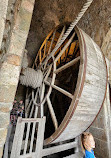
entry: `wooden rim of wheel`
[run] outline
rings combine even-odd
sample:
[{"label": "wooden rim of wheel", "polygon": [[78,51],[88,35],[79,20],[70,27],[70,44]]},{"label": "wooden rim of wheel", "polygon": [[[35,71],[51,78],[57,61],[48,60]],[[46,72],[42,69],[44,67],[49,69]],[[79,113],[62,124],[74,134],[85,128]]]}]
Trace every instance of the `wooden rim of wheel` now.
[{"label": "wooden rim of wheel", "polygon": [[86,73],[87,57],[86,45],[84,40],[84,36],[83,38],[82,33],[78,28],[76,25],[75,29],[75,33],[76,32],[78,37],[80,49],[80,65],[78,77],[77,82],[77,86],[75,86],[79,88],[76,88],[73,99],[72,98],[72,102],[62,122],[58,128],[49,138],[45,139],[44,144],[48,144],[51,143],[60,136],[60,134],[64,131],[68,124],[70,120],[73,115],[78,104],[79,98],[81,95],[83,89],[85,78]]},{"label": "wooden rim of wheel", "polygon": [[[79,110],[78,110],[81,106],[80,104],[81,100],[83,101],[85,93],[84,94],[83,87],[84,87],[87,92],[86,94],[90,91],[87,91],[89,85],[85,85],[87,84],[87,80],[90,80],[86,74],[86,67],[89,72],[90,68],[88,65],[91,62],[92,58],[89,58],[91,53],[90,54],[91,43],[93,46],[93,42],[92,39],[87,36],[81,29],[76,26],[75,28],[66,39],[63,44],[59,48],[55,49],[58,42],[59,41],[60,41],[68,26],[66,25],[67,26],[61,25],[63,26],[58,26],[48,34],[48,35],[42,44],[37,55],[34,63],[33,68],[37,70],[40,68],[42,70],[44,77],[43,82],[40,88],[34,90],[33,88],[32,93],[32,98],[29,98],[30,102],[27,107],[30,107],[30,103],[32,108],[30,113],[29,111],[29,118],[36,117],[37,117],[37,113],[35,116],[36,111],[38,113],[38,107],[40,107],[40,116],[38,115],[38,117],[42,117],[44,116],[44,108],[48,108],[48,113],[50,114],[50,118],[48,115],[47,123],[49,120],[49,124],[53,125],[52,129],[50,130],[49,134],[46,135],[46,139],[44,141],[44,145],[57,142],[63,139],[64,141],[64,135],[68,133],[67,132],[73,124],[75,119],[76,120],[80,118],[79,117],[75,118],[75,116],[79,114]],[[67,106],[62,116],[59,117],[58,113],[61,114],[61,110],[57,112],[55,108],[58,102],[56,102],[51,98],[55,93],[56,95],[56,91],[58,92],[62,99],[63,99],[66,98],[66,103],[65,106]],[[65,75],[65,73],[72,75],[71,82],[69,79],[69,84],[66,85],[69,86],[69,89],[64,87],[63,82],[64,84],[68,78],[71,78],[69,76],[64,79],[59,81],[60,77]],[[84,130],[91,124],[95,117],[94,116],[91,122],[90,120],[88,124],[87,123]],[[40,99],[40,102],[35,102],[36,98],[36,94],[37,94]],[[73,77],[76,77],[76,80],[74,82],[75,86],[71,87],[72,85]],[[100,105],[98,105],[98,112],[100,108],[103,101],[103,97],[101,101],[100,99]],[[39,91],[40,93],[40,89],[45,89],[42,95],[40,97]],[[96,57],[97,55],[96,45],[94,45],[94,50]],[[103,96],[105,100],[104,92],[106,95],[106,92],[104,88],[103,94]],[[71,102],[67,102],[67,98],[68,96]],[[46,126],[46,131],[49,131],[48,126]],[[74,48],[76,47],[75,46],[79,47],[79,50]],[[104,63],[104,60],[101,55],[102,62],[103,61]],[[65,107],[61,104],[60,104],[63,109]],[[73,75],[72,71],[77,73]],[[71,130],[74,131],[76,127],[75,127]],[[89,43],[87,42],[88,40],[92,42]],[[72,135],[69,137],[71,138],[74,136]],[[64,54],[66,58],[64,60]],[[106,70],[105,69],[104,74],[105,76],[105,71],[108,71]],[[98,87],[99,85],[100,84],[95,85]],[[32,115],[32,110],[33,112],[34,115]],[[74,64],[77,63],[75,67]],[[104,87],[105,89],[105,84],[103,85]],[[30,94],[27,96],[31,96]],[[97,113],[95,113],[96,117]],[[55,131],[54,129],[53,127],[55,127]],[[62,80],[63,83],[61,83]],[[63,95],[67,96],[65,97]],[[77,136],[76,133],[75,136]],[[71,68],[73,67],[74,69]],[[71,71],[68,70],[73,70]],[[60,73],[59,75],[57,74]],[[34,97],[35,94],[35,99]],[[63,103],[64,104],[64,100]]]}]

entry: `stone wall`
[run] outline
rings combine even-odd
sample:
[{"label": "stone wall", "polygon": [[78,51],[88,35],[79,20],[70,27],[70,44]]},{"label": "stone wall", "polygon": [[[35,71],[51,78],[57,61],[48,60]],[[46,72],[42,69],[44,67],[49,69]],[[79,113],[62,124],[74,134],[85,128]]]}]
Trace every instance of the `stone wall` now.
[{"label": "stone wall", "polygon": [[[7,17],[9,22],[10,20],[10,26],[7,31],[7,20],[6,20],[4,33],[3,37],[2,44],[4,47],[2,46],[3,49],[1,51],[1,58],[0,77],[0,157],[2,156],[3,146],[5,142],[7,131],[7,127],[9,123],[9,116],[12,105],[15,95],[19,79],[20,69],[21,71],[21,65],[22,59],[28,33],[32,16],[33,8],[34,4],[34,0],[19,0],[13,1],[15,0],[10,0],[8,4],[9,6],[8,5],[9,10],[7,10]],[[5,34],[7,35],[5,44],[4,44],[3,44],[4,40],[4,36]],[[13,17],[12,16],[11,12],[14,12]],[[14,8],[12,11],[11,7],[15,7]],[[14,5],[11,4],[14,2]],[[1,37],[1,33],[0,35]]]},{"label": "stone wall", "polygon": [[110,158],[111,156],[111,110],[109,100],[109,86],[108,84],[107,91],[107,95],[103,106],[98,116],[92,125],[89,129],[89,130],[93,135],[96,143],[95,154],[97,158]]},{"label": "stone wall", "polygon": [[[3,36],[5,25],[6,16],[7,12],[8,0],[2,0],[0,3],[0,25],[1,23],[0,28],[0,48],[1,50],[1,45],[3,37]],[[0,53],[1,53],[1,52],[0,51]]]},{"label": "stone wall", "polygon": [[[10,43],[11,32],[13,27],[14,21],[14,17],[15,9],[19,6],[16,4],[18,4],[16,0],[8,0],[8,4],[7,9],[6,18],[4,22],[4,27],[2,40],[1,44],[0,55],[0,65],[1,65],[5,57],[6,52],[7,54],[8,47]],[[1,38],[1,34],[0,36]]]}]

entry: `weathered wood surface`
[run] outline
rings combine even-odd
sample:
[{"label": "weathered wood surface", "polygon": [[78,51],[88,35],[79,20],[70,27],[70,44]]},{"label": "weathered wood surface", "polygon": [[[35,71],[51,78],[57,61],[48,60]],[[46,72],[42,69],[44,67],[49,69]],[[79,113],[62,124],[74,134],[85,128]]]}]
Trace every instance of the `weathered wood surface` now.
[{"label": "weathered wood surface", "polygon": [[[34,69],[40,68],[43,72],[44,77],[43,82],[44,86],[43,91],[44,95],[40,91],[40,97],[37,91],[31,94],[29,101],[29,105],[26,106],[29,113],[29,117],[36,117],[40,113],[41,118],[44,114],[44,106],[46,102],[49,112],[51,116],[52,121],[55,128],[55,132],[48,138],[44,142],[44,144],[54,143],[74,138],[79,135],[89,127],[97,115],[105,98],[107,79],[107,72],[105,60],[102,53],[100,49],[92,39],[83,31],[80,28],[76,27],[75,28],[70,35],[65,41],[63,45],[55,52],[53,54],[49,60],[45,60],[48,58],[55,47],[60,40],[67,26],[63,26],[61,30],[61,28],[56,28],[52,31],[48,35],[41,46],[36,58],[35,62],[33,66]],[[59,125],[58,117],[54,107],[53,108],[53,103],[51,99],[51,94],[53,89],[61,94],[67,97],[71,102],[66,108],[68,109],[66,113],[62,118],[63,119]],[[78,67],[79,70],[76,87],[75,92],[74,90],[72,94],[69,90],[70,86],[66,89],[61,86],[61,82],[58,84],[56,84],[59,79],[63,77],[61,74],[65,75],[66,72],[69,76],[68,70],[73,68]],[[40,98],[40,102],[37,102],[37,98]],[[39,111],[38,106],[42,109]],[[44,91],[48,88],[46,87],[50,88],[46,91]],[[74,77],[76,78],[76,72]],[[57,77],[60,75],[60,77],[58,78]],[[76,83],[75,79],[74,82]],[[40,86],[43,87],[43,85]],[[62,108],[61,104],[60,105]],[[37,97],[36,96],[37,93]]]},{"label": "weathered wood surface", "polygon": [[[11,153],[11,158],[40,158],[42,157],[43,143],[44,137],[45,121],[45,117],[41,118],[35,119],[30,118],[32,119],[26,119],[18,118],[14,140]],[[33,145],[34,141],[34,137],[35,131],[37,135],[36,144],[35,142],[35,147],[34,147]],[[23,137],[23,135],[24,137],[24,130],[27,125],[26,136],[25,141]],[[32,131],[30,134],[31,125],[32,123]],[[33,151],[34,149],[35,148],[35,150],[36,151]],[[31,133],[31,137],[30,135]],[[22,154],[21,152],[22,150]]]},{"label": "weathered wood surface", "polygon": [[[93,120],[94,120],[100,109],[104,99],[106,90],[107,75],[106,64],[103,55],[99,47],[94,42],[85,32],[78,28],[76,28],[76,32],[78,36],[79,40],[80,50],[80,65],[78,79],[75,93],[70,106],[66,114],[64,119],[61,124],[55,132],[49,138],[45,140],[44,144],[60,142],[61,141],[66,140],[77,137],[79,135],[88,128],[91,124]],[[54,87],[54,85],[51,86]]]},{"label": "weathered wood surface", "polygon": [[53,147],[47,148],[42,150],[42,156],[46,156],[49,155],[63,151],[77,147],[78,147],[78,146],[77,142],[69,142],[71,143],[61,144],[63,145],[58,145]]}]

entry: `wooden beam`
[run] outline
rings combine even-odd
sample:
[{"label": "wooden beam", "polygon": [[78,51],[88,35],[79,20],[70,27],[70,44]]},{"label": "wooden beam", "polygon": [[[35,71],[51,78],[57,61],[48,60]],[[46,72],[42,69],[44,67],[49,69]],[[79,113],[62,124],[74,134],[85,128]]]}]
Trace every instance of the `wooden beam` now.
[{"label": "wooden beam", "polygon": [[55,129],[55,131],[58,127],[58,124],[54,110],[49,97],[47,97],[47,100],[48,106],[52,119]]},{"label": "wooden beam", "polygon": [[50,54],[52,47],[52,45],[54,41],[56,30],[53,32],[53,34],[50,46],[48,52],[48,54]]},{"label": "wooden beam", "polygon": [[62,71],[75,64],[80,60],[80,56],[71,61],[67,63],[61,67],[57,69],[54,73],[56,73],[56,74]]},{"label": "wooden beam", "polygon": [[42,156],[45,156],[53,154],[59,152],[67,150],[73,148],[77,146],[77,143],[73,142],[69,143],[65,143],[67,144],[58,145],[53,147],[43,149],[42,152]]},{"label": "wooden beam", "polygon": [[65,31],[66,27],[67,26],[64,26],[59,37],[57,42],[56,45],[59,43]]},{"label": "wooden beam", "polygon": [[44,81],[44,83],[50,86],[51,85],[51,87],[57,90],[70,98],[73,99],[73,95],[65,90],[55,85],[52,85],[47,81]]},{"label": "wooden beam", "polygon": [[57,62],[58,60],[62,55],[65,51],[72,41],[75,35],[75,31],[72,36],[71,36],[69,40],[66,44],[58,55],[55,59],[54,61]]}]

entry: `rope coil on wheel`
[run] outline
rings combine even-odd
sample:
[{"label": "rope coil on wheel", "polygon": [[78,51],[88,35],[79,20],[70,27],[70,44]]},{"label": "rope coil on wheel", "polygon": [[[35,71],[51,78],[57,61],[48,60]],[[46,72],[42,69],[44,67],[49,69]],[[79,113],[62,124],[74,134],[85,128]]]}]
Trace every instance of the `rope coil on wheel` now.
[{"label": "rope coil on wheel", "polygon": [[28,87],[29,86],[35,89],[38,87],[40,87],[42,83],[43,79],[43,74],[41,70],[39,70],[35,71],[34,69],[30,68],[26,68],[22,73],[21,77],[20,75],[20,80],[21,84],[27,86]]}]

